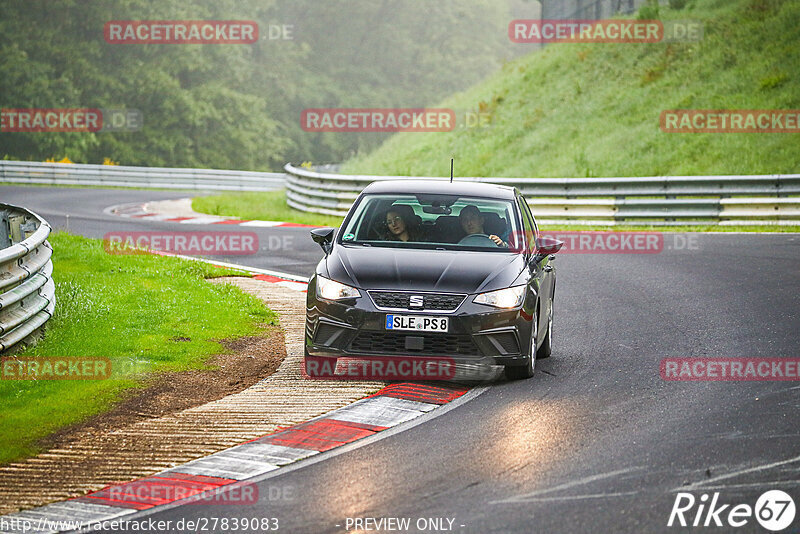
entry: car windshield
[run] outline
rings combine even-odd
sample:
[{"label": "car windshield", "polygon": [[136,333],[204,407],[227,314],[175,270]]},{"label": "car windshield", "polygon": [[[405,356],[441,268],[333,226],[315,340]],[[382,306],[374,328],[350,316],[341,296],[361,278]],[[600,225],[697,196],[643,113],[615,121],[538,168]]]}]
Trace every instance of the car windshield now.
[{"label": "car windshield", "polygon": [[449,250],[472,250],[506,252],[521,250],[519,226],[513,201],[494,199],[437,194],[401,195],[365,195],[354,209],[339,239],[340,243],[347,245],[440,249]]}]

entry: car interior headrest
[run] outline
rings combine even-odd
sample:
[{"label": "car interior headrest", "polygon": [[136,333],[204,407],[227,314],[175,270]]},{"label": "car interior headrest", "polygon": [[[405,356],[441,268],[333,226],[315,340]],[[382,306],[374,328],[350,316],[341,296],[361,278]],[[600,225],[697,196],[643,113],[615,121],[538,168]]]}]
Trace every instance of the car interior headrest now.
[{"label": "car interior headrest", "polygon": [[502,218],[497,214],[493,212],[482,212],[484,219],[484,229],[488,235],[500,235],[506,233],[507,229],[505,219]]}]

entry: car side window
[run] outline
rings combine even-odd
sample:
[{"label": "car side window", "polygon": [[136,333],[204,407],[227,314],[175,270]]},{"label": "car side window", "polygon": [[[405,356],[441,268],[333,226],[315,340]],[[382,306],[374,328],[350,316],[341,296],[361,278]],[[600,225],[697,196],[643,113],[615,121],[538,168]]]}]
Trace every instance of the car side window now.
[{"label": "car side window", "polygon": [[538,226],[532,212],[529,207],[525,198],[521,197],[523,201],[523,204],[528,214],[531,219],[534,232],[535,236],[539,237],[538,236]]},{"label": "car side window", "polygon": [[520,205],[522,209],[523,219],[523,225],[527,246],[527,251],[532,253],[535,248],[536,228],[531,214],[524,197],[520,196]]}]

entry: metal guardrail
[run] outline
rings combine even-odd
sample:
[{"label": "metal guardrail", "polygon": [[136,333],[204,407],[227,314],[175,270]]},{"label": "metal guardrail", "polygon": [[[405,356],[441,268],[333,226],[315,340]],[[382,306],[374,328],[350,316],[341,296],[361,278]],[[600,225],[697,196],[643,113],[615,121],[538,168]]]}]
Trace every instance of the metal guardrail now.
[{"label": "metal guardrail", "polygon": [[55,286],[52,279],[53,265],[51,260],[52,248],[46,240],[52,230],[49,224],[36,214],[20,207],[0,203],[0,353],[8,351],[11,347],[34,338],[55,311]]},{"label": "metal guardrail", "polygon": [[[725,225],[771,224],[800,225],[800,175],[752,175],[748,176],[705,176],[606,178],[458,178],[462,181],[481,181],[517,187],[527,197],[538,219],[545,223],[678,225],[719,223]],[[288,206],[304,211],[343,216],[363,188],[374,180],[408,180],[403,176],[369,176],[336,174],[285,165],[286,174],[204,169],[185,169],[0,161],[0,182],[18,183],[232,191],[269,191],[286,187]],[[444,180],[448,178],[422,178],[426,180]],[[733,198],[755,195],[759,198]]]},{"label": "metal guardrail", "polygon": [[[800,225],[800,197],[788,195],[800,195],[800,175],[754,175],[750,176],[706,176],[615,178],[457,178],[461,181],[477,181],[517,187],[526,197],[537,219],[543,223],[590,224],[686,225],[701,224],[744,225],[765,224]],[[349,175],[320,172],[287,164],[287,204],[301,211],[343,216],[363,188],[374,181],[409,180],[404,176],[379,176]],[[424,177],[423,180],[449,180],[441,177]],[[740,198],[757,194],[757,198]]]},{"label": "metal guardrail", "polygon": [[203,169],[142,167],[106,165],[73,164],[7,161],[0,160],[0,182],[31,184],[66,185],[171,189],[215,190],[224,191],[270,191],[285,187],[285,175],[281,173]]}]

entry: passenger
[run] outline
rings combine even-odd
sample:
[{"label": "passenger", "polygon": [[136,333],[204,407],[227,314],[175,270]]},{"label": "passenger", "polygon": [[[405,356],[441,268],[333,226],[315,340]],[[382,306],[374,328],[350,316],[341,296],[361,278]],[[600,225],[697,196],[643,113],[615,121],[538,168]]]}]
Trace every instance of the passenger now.
[{"label": "passenger", "polygon": [[385,223],[388,230],[385,236],[385,240],[396,241],[412,242],[421,240],[421,232],[416,224],[415,215],[412,206],[404,205],[393,205],[386,214]]},{"label": "passenger", "polygon": [[[459,220],[464,231],[467,235],[480,234],[487,235],[484,229],[485,219],[479,210],[475,205],[467,205],[459,212]],[[487,236],[499,247],[503,247],[508,248],[509,244],[500,237],[496,235]]]}]

